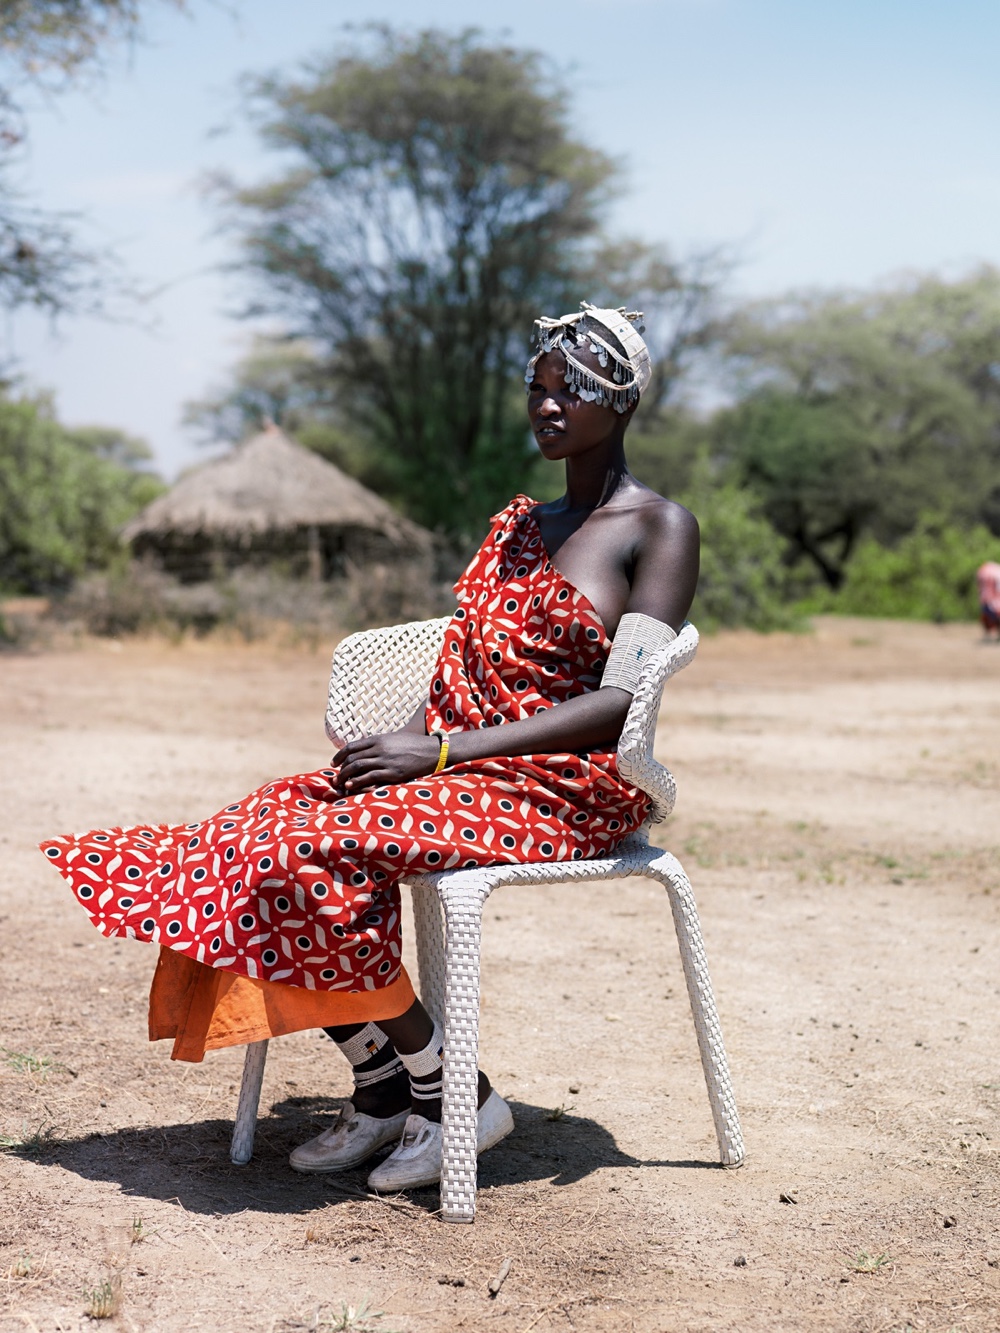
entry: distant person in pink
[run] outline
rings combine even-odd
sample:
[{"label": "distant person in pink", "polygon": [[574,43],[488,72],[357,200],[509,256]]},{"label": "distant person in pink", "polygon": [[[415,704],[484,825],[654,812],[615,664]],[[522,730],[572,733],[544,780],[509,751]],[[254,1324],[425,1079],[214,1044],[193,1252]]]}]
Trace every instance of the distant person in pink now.
[{"label": "distant person in pink", "polygon": [[985,637],[989,638],[991,633],[995,633],[1000,642],[1000,563],[989,561],[979,567],[977,571],[981,621]]}]

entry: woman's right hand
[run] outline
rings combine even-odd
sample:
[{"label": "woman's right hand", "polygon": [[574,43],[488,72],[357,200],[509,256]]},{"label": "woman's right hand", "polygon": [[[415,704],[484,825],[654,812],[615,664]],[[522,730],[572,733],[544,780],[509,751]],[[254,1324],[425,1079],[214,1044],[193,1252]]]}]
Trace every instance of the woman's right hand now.
[{"label": "woman's right hand", "polygon": [[373,736],[350,742],[334,756],[333,763],[339,770],[336,786],[346,796],[379,787],[401,783],[433,773],[438,761],[441,746],[435,737],[413,731],[403,731]]}]

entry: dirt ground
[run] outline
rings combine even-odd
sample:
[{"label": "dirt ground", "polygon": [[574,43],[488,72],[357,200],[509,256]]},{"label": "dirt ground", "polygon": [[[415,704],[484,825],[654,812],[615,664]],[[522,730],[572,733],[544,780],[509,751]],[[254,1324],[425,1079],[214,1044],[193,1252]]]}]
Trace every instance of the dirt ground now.
[{"label": "dirt ground", "polygon": [[[390,1333],[732,1330],[1000,1330],[998,955],[1000,900],[1000,648],[978,644],[976,629],[829,619],[805,636],[726,634],[704,641],[697,661],[666,690],[658,749],[679,778],[678,812],[658,836],[684,860],[696,888],[749,1152],[741,1171],[720,1170],[666,899],[647,881],[499,891],[486,910],[482,1061],[515,1109],[516,1133],[481,1161],[480,1215],[472,1228],[440,1223],[433,1190],[386,1202],[365,1196],[363,1169],[342,1178],[295,1176],[286,1153],[328,1121],[350,1087],[345,1065],[324,1037],[308,1032],[271,1043],[255,1161],[239,1169],[226,1156],[242,1051],[215,1052],[201,1065],[179,1065],[145,1039],[145,1000],[154,956],[149,946],[100,939],[33,845],[45,834],[97,826],[199,818],[269,777],[322,763],[326,651],[196,643],[107,643],[0,657],[0,961],[3,991],[0,1076],[0,1331],[96,1328],[84,1312],[112,1292],[121,1330],[269,1333],[336,1329]],[[486,1286],[509,1258],[509,1275],[495,1299]]]}]

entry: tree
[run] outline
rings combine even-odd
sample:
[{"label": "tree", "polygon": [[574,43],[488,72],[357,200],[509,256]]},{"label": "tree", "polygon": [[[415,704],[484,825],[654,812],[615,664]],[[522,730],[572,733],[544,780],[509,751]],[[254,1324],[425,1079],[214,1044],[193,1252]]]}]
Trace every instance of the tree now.
[{"label": "tree", "polygon": [[[76,241],[76,218],[66,214],[47,212],[30,206],[14,183],[14,173],[26,139],[23,99],[28,89],[57,93],[88,72],[96,71],[105,52],[116,43],[135,39],[140,31],[141,0],[0,0],[0,308],[10,310],[29,305],[55,314],[96,304],[109,278],[109,260]],[[185,0],[170,0],[181,7]]]},{"label": "tree", "polygon": [[867,534],[890,546],[914,529],[922,512],[934,509],[958,523],[990,522],[1000,524],[1000,271],[987,266],[956,282],[923,276],[863,294],[842,292],[791,297],[751,305],[732,323],[727,348],[737,372],[741,403],[718,419],[718,449],[761,497],[766,514],[794,548],[808,556],[830,588],[840,586],[857,539]]},{"label": "tree", "polygon": [[279,339],[259,334],[253,338],[249,351],[234,366],[227,384],[214,388],[206,397],[186,403],[183,412],[183,423],[194,429],[204,443],[236,443],[257,432],[269,421],[294,434],[323,412],[324,387],[321,366],[306,340]]},{"label": "tree", "polygon": [[796,628],[802,622],[796,604],[803,591],[802,582],[784,559],[783,542],[760,512],[752,493],[717,472],[704,452],[695,463],[687,489],[678,497],[698,518],[701,531],[701,566],[697,593],[691,615],[702,629],[743,626],[761,631]]},{"label": "tree", "polygon": [[958,527],[930,511],[920,516],[916,527],[893,548],[888,550],[871,537],[862,540],[849,566],[844,584],[835,600],[818,600],[817,608],[847,614],[945,622],[975,620],[979,607],[975,573],[980,565],[1000,553],[1000,544],[984,525]]},{"label": "tree", "polygon": [[73,444],[114,466],[137,475],[150,474],[154,453],[147,441],[140,437],[131,435],[117,427],[99,426],[85,426],[73,428],[64,428],[67,439]]},{"label": "tree", "polygon": [[265,141],[291,158],[285,173],[255,188],[216,182],[259,292],[247,313],[279,315],[292,335],[310,339],[324,360],[331,387],[354,425],[369,432],[399,495],[419,520],[457,535],[479,529],[491,509],[520,484],[535,455],[524,426],[520,381],[531,323],[541,310],[561,309],[580,298],[575,282],[587,244],[595,236],[614,170],[609,160],[571,135],[566,95],[538,54],[484,44],[472,29],[454,36],[433,30],[405,37],[381,27],[369,30],[368,46],[313,63],[297,79],[265,78],[250,83],[250,99]]},{"label": "tree", "polygon": [[673,498],[690,489],[703,457],[709,453],[713,435],[712,422],[695,414],[682,403],[662,408],[653,416],[638,420],[630,430],[627,438],[626,449],[631,471],[643,482],[659,494]]},{"label": "tree", "polygon": [[754,394],[733,412],[719,414],[713,426],[723,457],[734,453],[739,463],[739,479],[757,494],[761,512],[789,543],[791,559],[807,556],[831,588],[838,587],[856,542],[879,506],[880,478],[867,437],[839,399],[812,403],[769,389]]},{"label": "tree", "polygon": [[183,422],[194,430],[204,444],[237,443],[260,430],[271,420],[299,441],[379,492],[392,490],[395,479],[383,453],[368,447],[363,432],[345,418],[332,394],[327,372],[307,341],[259,335],[253,338],[249,352],[234,365],[228,382],[217,387],[203,398],[185,403]]},{"label": "tree", "polygon": [[163,489],[162,483],[148,472],[135,470],[134,464],[148,458],[148,445],[109,428],[68,431],[59,424],[47,397],[12,399],[0,397],[0,591],[38,594],[64,588],[75,576],[106,565],[120,549],[117,532],[129,518]]},{"label": "tree", "polygon": [[8,66],[33,79],[61,80],[74,75],[87,66],[93,66],[109,43],[134,38],[138,32],[142,7],[139,0],[4,0],[0,7],[0,56]]},{"label": "tree", "polygon": [[605,242],[595,250],[588,270],[581,274],[582,285],[593,294],[594,303],[617,307],[627,292],[630,304],[643,311],[653,374],[636,415],[632,433],[659,433],[662,425],[660,418],[680,407],[680,393],[701,361],[714,354],[727,327],[727,317],[722,307],[721,292],[739,260],[734,250],[718,246],[677,259],[664,246],[630,239]]}]

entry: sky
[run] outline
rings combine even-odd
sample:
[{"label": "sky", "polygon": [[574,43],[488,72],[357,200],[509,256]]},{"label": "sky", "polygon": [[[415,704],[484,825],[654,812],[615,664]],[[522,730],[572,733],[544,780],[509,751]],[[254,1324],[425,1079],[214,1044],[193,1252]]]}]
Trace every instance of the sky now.
[{"label": "sky", "polygon": [[198,184],[218,167],[248,181],[264,178],[277,166],[240,118],[237,85],[241,73],[281,70],[352,40],[344,25],[374,20],[411,28],[480,26],[487,33],[542,52],[568,74],[575,132],[623,161],[625,181],[609,220],[612,231],[668,244],[678,254],[719,243],[735,246],[742,259],[731,283],[734,296],[770,295],[793,287],[864,286],[912,269],[957,274],[982,261],[1000,264],[999,6],[992,0],[749,0],[577,0],[551,5],[509,0],[502,6],[442,0],[191,0],[186,14],[149,0],[146,39],[131,52],[118,52],[97,84],[34,106],[30,118],[31,149],[21,172],[21,186],[44,207],[80,213],[82,238],[113,251],[144,295],[139,314],[127,322],[66,318],[55,329],[32,312],[11,317],[4,330],[28,385],[54,390],[60,415],[68,424],[114,424],[147,439],[168,478],[200,457],[199,446],[180,422],[183,403],[219,385],[248,343],[249,327],[236,316],[246,290],[229,266],[236,254]]}]

